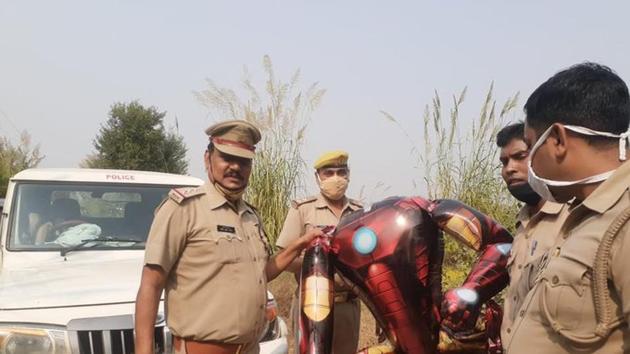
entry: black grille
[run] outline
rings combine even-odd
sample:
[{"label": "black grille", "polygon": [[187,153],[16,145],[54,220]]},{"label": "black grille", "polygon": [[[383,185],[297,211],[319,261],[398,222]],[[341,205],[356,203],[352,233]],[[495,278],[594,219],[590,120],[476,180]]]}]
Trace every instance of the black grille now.
[{"label": "black grille", "polygon": [[[73,353],[86,354],[132,354],[135,352],[134,347],[134,342],[133,319],[131,315],[125,315],[123,316],[116,316],[92,318],[78,319],[73,320],[68,323],[68,327]],[[162,317],[160,316],[154,330],[154,348],[156,354],[164,354],[171,353],[171,349],[172,342],[170,333],[164,322]]]},{"label": "black grille", "polygon": [[[132,328],[122,330],[96,331],[77,331],[79,350],[79,354],[130,354],[134,353],[134,336]],[[167,353],[165,346],[166,342],[166,334],[163,327],[155,327],[155,344],[154,342],[155,353]]]}]

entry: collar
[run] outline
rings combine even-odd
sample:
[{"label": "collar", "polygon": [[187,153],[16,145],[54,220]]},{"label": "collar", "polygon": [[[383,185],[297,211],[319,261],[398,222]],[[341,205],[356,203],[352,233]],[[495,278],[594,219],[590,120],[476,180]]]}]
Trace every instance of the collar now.
[{"label": "collar", "polygon": [[560,213],[565,204],[557,203],[549,201],[546,201],[539,212],[550,215],[556,215]]},{"label": "collar", "polygon": [[[208,181],[204,185],[209,202],[211,210],[214,210],[223,206],[223,205],[227,205],[229,208],[234,209],[231,203],[229,203],[225,196],[218,191],[212,182]],[[236,210],[239,215],[241,215],[246,212],[254,213],[250,207],[240,198],[236,206]]]},{"label": "collar", "polygon": [[[319,193],[315,202],[315,207],[319,209],[327,208],[331,209],[325,197],[320,193],[320,195]],[[350,209],[351,211],[355,211],[359,209],[360,209],[360,207],[351,203],[349,199],[348,198],[344,196],[344,204],[342,210],[342,214],[346,209]]]},{"label": "collar", "polygon": [[630,162],[624,162],[607,180],[603,182],[583,201],[582,205],[600,214],[605,212],[617,203],[621,197],[630,186]]},{"label": "collar", "polygon": [[517,216],[517,220],[516,224],[517,228],[521,225],[526,227],[527,225],[533,217],[540,214],[551,215],[555,215],[559,214],[564,206],[564,204],[557,203],[549,201],[546,201],[538,212],[532,215],[532,207],[526,204],[521,208]]}]

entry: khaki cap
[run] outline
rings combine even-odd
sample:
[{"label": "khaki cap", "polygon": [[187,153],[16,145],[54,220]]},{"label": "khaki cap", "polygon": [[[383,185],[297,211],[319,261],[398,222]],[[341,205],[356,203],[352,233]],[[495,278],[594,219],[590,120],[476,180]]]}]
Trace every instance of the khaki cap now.
[{"label": "khaki cap", "polygon": [[230,120],[218,123],[209,127],[205,131],[213,145],[217,150],[230,155],[251,159],[255,156],[255,144],[261,140],[261,134],[258,128],[246,121],[242,120]]},{"label": "khaki cap", "polygon": [[330,151],[323,154],[315,161],[314,166],[315,169],[319,169],[325,167],[338,167],[347,166],[347,162],[349,156],[347,152],[340,150],[336,150],[334,151]]}]

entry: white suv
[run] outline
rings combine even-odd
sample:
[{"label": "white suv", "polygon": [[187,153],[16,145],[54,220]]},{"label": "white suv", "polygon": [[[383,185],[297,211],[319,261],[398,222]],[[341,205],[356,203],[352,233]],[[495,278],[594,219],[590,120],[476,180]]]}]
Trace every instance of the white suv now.
[{"label": "white suv", "polygon": [[[155,209],[171,188],[202,185],[203,181],[194,177],[150,172],[112,170],[68,169],[33,169],[20,172],[10,180],[2,213],[1,227],[0,280],[0,353],[13,354],[75,353],[84,354],[133,353],[133,315],[135,298],[140,280],[145,242]],[[280,318],[273,297],[269,294],[268,308],[268,327],[261,341],[261,353],[278,354],[287,352],[287,330],[284,321]],[[162,303],[155,328],[155,353],[171,353],[171,337],[164,320]]]}]

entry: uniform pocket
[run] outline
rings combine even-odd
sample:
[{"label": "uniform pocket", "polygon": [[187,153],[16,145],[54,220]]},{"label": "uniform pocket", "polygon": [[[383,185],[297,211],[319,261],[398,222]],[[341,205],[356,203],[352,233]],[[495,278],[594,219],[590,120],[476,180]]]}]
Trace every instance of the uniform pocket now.
[{"label": "uniform pocket", "polygon": [[198,237],[198,241],[202,244],[202,248],[207,252],[211,252],[213,255],[213,259],[220,263],[224,264],[237,263],[242,262],[242,255],[240,251],[243,247],[243,241],[242,237],[238,236],[234,233],[214,231],[210,231]]},{"label": "uniform pocket", "polygon": [[594,317],[594,311],[590,287],[590,267],[578,261],[556,256],[549,263],[544,271],[540,274],[541,289],[539,302],[541,314],[556,332],[572,331],[581,327],[586,322],[593,322],[586,320],[590,317]]}]

